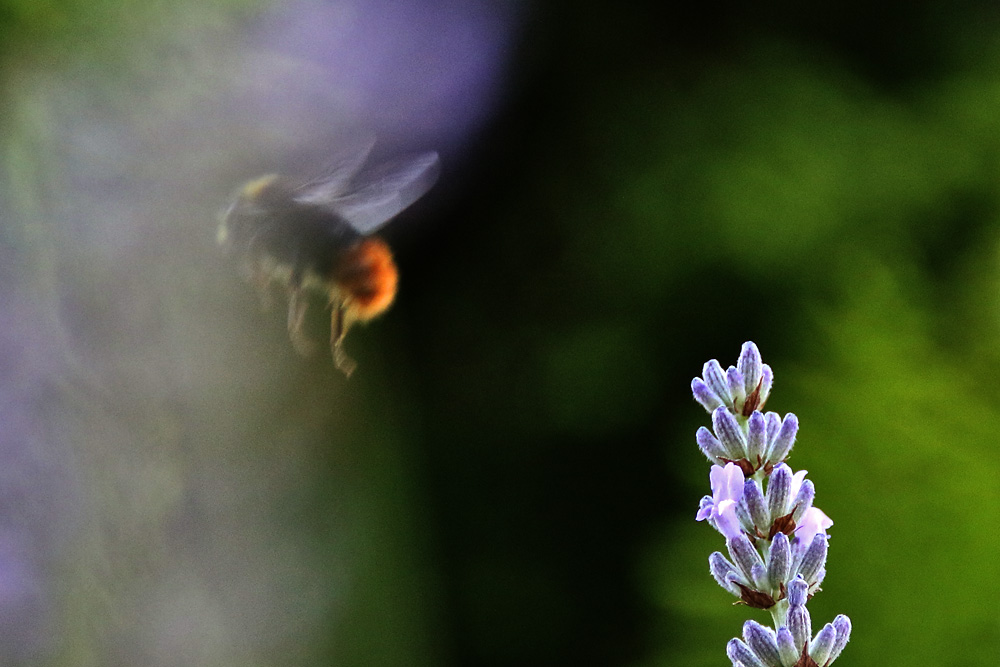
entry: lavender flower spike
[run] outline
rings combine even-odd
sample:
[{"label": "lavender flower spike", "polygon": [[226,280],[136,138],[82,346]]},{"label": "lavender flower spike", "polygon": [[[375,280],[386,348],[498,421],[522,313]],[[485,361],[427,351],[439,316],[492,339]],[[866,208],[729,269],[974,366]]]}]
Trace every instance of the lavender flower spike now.
[{"label": "lavender flower spike", "polygon": [[710,572],[718,584],[749,607],[770,611],[773,629],[751,620],[743,625],[743,638],[733,638],[725,649],[734,667],[791,667],[809,665],[828,667],[845,648],[852,630],[849,618],[840,614],[812,637],[812,621],[807,606],[810,596],[816,594],[826,574],[829,529],[834,522],[813,504],[817,489],[804,470],[795,472],[784,462],[794,445],[799,425],[796,415],[761,411],[773,385],[773,373],[754,343],[746,342],[735,365],[725,368],[715,359],[703,365],[703,378],[695,378],[691,384],[694,397],[711,415],[712,429],[700,427],[695,435],[698,446],[713,465],[710,474],[712,495],[702,497],[696,519],[707,521],[725,536],[729,558],[716,550],[709,558]]}]

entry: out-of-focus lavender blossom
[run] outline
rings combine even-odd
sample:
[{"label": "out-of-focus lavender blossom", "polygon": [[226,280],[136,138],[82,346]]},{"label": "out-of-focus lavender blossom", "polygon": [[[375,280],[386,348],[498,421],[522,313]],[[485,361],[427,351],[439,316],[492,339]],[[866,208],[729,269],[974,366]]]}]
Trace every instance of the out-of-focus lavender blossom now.
[{"label": "out-of-focus lavender blossom", "polygon": [[279,124],[285,119],[323,127],[363,122],[388,143],[428,145],[445,150],[467,139],[489,114],[501,92],[506,51],[510,48],[513,16],[510,4],[489,0],[481,3],[450,0],[340,0],[336,1],[296,0],[278,4],[258,21],[247,49],[253,55],[244,71],[250,86],[242,100],[249,108]]},{"label": "out-of-focus lavender blossom", "polygon": [[709,557],[710,572],[722,588],[734,595],[746,606],[770,611],[775,628],[768,628],[752,620],[743,625],[743,639],[734,638],[727,646],[727,654],[734,667],[826,667],[838,657],[850,637],[850,620],[842,614],[813,636],[807,603],[825,577],[828,548],[827,530],[834,522],[813,504],[816,488],[804,470],[795,472],[784,462],[794,442],[798,427],[796,416],[759,412],[773,385],[772,369],[762,363],[756,344],[746,342],[736,365],[724,370],[715,359],[704,365],[703,377],[692,380],[693,397],[712,415],[713,430],[702,427],[696,433],[697,445],[713,464],[710,475],[712,496],[702,497],[696,519],[706,520],[725,536],[729,558],[717,551]]},{"label": "out-of-focus lavender blossom", "polygon": [[27,286],[24,276],[15,274],[8,248],[0,250],[0,417],[0,664],[20,664],[49,657],[59,641],[56,603],[60,593],[52,578],[79,522],[79,489],[72,465],[71,445],[63,429],[66,419],[53,419],[49,411],[60,392],[58,341],[43,311],[23,294]]},{"label": "out-of-focus lavender blossom", "polygon": [[[215,216],[238,184],[263,172],[318,177],[339,150],[370,134],[377,139],[372,162],[414,151],[437,150],[450,171],[494,112],[503,94],[507,56],[516,33],[516,5],[504,0],[281,0],[236,16],[231,3],[180,1],[150,4],[149,13],[122,25],[149,24],[138,53],[95,54],[13,75],[5,91],[5,180],[0,189],[0,368],[0,665],[44,656],[60,644],[64,619],[71,618],[80,652],[96,663],[157,665],[254,662],[277,644],[291,645],[317,633],[327,642],[355,568],[349,541],[333,534],[329,553],[316,560],[305,538],[279,522],[259,495],[309,487],[297,448],[330,427],[329,396],[297,423],[278,428],[263,405],[303,389],[260,325],[256,304],[239,300],[243,289],[214,246]],[[77,619],[94,608],[100,611],[81,625]]]},{"label": "out-of-focus lavender blossom", "polygon": [[219,34],[212,22],[234,21],[227,17],[202,18],[192,11],[192,22],[170,38],[171,66],[184,68],[180,80],[165,66],[162,77],[143,77],[110,108],[101,74],[90,69],[65,78],[50,77],[35,95],[51,108],[46,129],[58,143],[60,180],[64,185],[53,200],[53,218],[74,235],[71,241],[115,259],[138,248],[156,225],[194,235],[213,226],[215,214],[238,184],[267,172],[306,178],[320,177],[335,155],[357,144],[359,136],[374,136],[373,165],[409,152],[437,151],[447,173],[468,157],[467,149],[500,105],[506,86],[508,62],[519,24],[518,4],[501,0],[287,0],[272,3]]}]

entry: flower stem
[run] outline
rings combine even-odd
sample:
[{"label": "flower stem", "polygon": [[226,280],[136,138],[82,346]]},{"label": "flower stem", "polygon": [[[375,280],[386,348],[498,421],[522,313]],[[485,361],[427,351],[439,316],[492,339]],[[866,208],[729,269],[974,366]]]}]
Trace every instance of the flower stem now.
[{"label": "flower stem", "polygon": [[787,625],[788,599],[782,599],[773,605],[769,610],[771,614],[775,630],[782,626]]}]

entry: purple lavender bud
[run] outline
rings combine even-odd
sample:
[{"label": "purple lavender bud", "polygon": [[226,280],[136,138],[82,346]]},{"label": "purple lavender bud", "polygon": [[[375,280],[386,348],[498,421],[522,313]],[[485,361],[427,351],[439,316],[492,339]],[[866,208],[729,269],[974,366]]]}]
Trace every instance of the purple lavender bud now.
[{"label": "purple lavender bud", "polygon": [[733,638],[727,645],[727,655],[734,664],[741,663],[747,667],[768,667],[741,639]]},{"label": "purple lavender bud", "polygon": [[750,541],[745,534],[741,533],[727,540],[727,547],[733,561],[750,581],[754,580],[752,575],[754,565],[759,565],[763,566],[763,562],[760,556]]},{"label": "purple lavender bud", "polygon": [[792,505],[793,507],[792,519],[797,523],[801,520],[804,514],[811,508],[815,495],[815,488],[812,480],[804,480],[800,486]]},{"label": "purple lavender bud", "polygon": [[723,465],[725,459],[731,458],[717,438],[705,427],[700,427],[696,433],[696,440],[700,450],[713,463]]},{"label": "purple lavender bud", "polygon": [[741,502],[745,504],[755,527],[765,532],[770,523],[770,521],[764,497],[757,483],[753,479],[745,481],[743,497]]},{"label": "purple lavender bud", "polygon": [[810,585],[811,589],[815,590],[819,588],[826,576],[827,572],[826,568],[821,568]]},{"label": "purple lavender bud", "polygon": [[728,384],[725,373],[717,360],[713,359],[706,363],[703,367],[703,376],[705,384],[716,394],[723,404],[731,405],[733,400]]},{"label": "purple lavender bud", "polygon": [[818,665],[823,665],[827,664],[837,637],[837,632],[833,624],[827,623],[817,634],[809,646],[808,652],[810,656]]},{"label": "purple lavender bud", "polygon": [[779,431],[766,455],[767,460],[776,463],[783,461],[787,456],[793,447],[798,428],[798,421],[796,416],[792,413],[788,413],[783,420]]},{"label": "purple lavender bud", "polygon": [[743,433],[734,416],[724,406],[715,410],[712,415],[713,428],[716,436],[726,451],[732,455],[728,458],[736,460],[746,457],[746,445]]},{"label": "purple lavender bud", "polygon": [[759,591],[766,591],[770,589],[771,585],[768,579],[766,567],[763,563],[753,565],[751,572],[751,578],[755,588]]},{"label": "purple lavender bud", "polygon": [[798,660],[801,654],[795,647],[795,643],[790,630],[787,626],[782,626],[777,629],[776,638],[778,649],[783,665],[794,665]]},{"label": "purple lavender bud", "polygon": [[850,638],[851,630],[851,622],[847,616],[841,614],[834,619],[833,624],[837,634],[836,639],[830,654],[829,661],[831,663],[838,658]]},{"label": "purple lavender bud", "polygon": [[787,618],[788,626],[794,642],[796,653],[800,654],[811,638],[811,620],[807,608],[803,605],[791,605],[789,609]]},{"label": "purple lavender bud", "polygon": [[804,578],[807,583],[814,583],[820,570],[824,568],[827,557],[828,548],[826,535],[822,534],[817,534],[803,556],[802,562],[798,569],[799,575]]},{"label": "purple lavender bud", "polygon": [[772,522],[786,515],[788,511],[792,481],[792,474],[790,468],[785,464],[779,464],[773,470],[768,481],[766,495],[769,513]]},{"label": "purple lavender bud", "polygon": [[692,393],[696,401],[700,404],[710,413],[716,408],[723,405],[722,400],[708,386],[701,378],[694,378],[691,384]]},{"label": "purple lavender bud", "polygon": [[756,467],[763,462],[766,445],[766,421],[762,413],[755,410],[748,419],[747,444],[747,457],[751,464]]},{"label": "purple lavender bud", "polygon": [[768,444],[768,452],[772,448],[772,444],[780,429],[781,423],[781,418],[779,414],[772,411],[765,414],[766,426],[766,437]]},{"label": "purple lavender bud", "polygon": [[743,575],[738,572],[735,566],[726,559],[724,555],[719,552],[713,552],[709,558],[710,571],[713,577],[721,587],[739,598],[741,591],[739,587],[732,582],[737,580],[745,585],[750,582],[745,581]]},{"label": "purple lavender bud", "polygon": [[787,579],[790,573],[791,559],[791,551],[789,541],[785,534],[779,532],[774,535],[769,549],[767,562],[768,576],[772,586],[776,587]]},{"label": "purple lavender bud", "polygon": [[781,667],[781,660],[774,631],[753,620],[749,620],[744,623],[743,630],[744,641],[763,662],[769,667]]},{"label": "purple lavender bud", "polygon": [[740,524],[741,528],[747,532],[753,535],[754,526],[754,522],[748,510],[746,503],[741,499],[739,503],[735,506],[735,512]]},{"label": "purple lavender bud", "polygon": [[762,364],[762,376],[760,386],[758,408],[761,408],[765,404],[771,390],[773,383],[773,373],[771,367],[766,364]]},{"label": "purple lavender bud", "polygon": [[735,410],[740,411],[746,398],[745,383],[743,376],[735,367],[731,366],[726,370],[726,376],[727,384],[733,397],[733,405]]},{"label": "purple lavender bud", "polygon": [[736,368],[742,374],[744,381],[744,391],[745,395],[749,395],[757,388],[762,376],[762,363],[760,353],[756,345],[752,342],[748,341],[743,344]]},{"label": "purple lavender bud", "polygon": [[807,582],[800,577],[797,577],[789,583],[787,587],[787,595],[790,606],[804,606],[807,600],[808,586]]}]

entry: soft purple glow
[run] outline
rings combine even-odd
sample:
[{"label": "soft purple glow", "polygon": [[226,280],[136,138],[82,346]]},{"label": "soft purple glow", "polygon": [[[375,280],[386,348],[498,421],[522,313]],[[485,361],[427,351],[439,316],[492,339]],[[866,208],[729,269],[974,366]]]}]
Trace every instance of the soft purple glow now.
[{"label": "soft purple glow", "polygon": [[[329,536],[294,532],[270,513],[310,484],[310,439],[327,438],[334,397],[324,396],[279,429],[268,411],[274,398],[298,390],[299,367],[275,349],[255,303],[214,246],[215,214],[242,179],[272,171],[307,177],[319,175],[339,146],[366,133],[377,137],[373,162],[414,150],[444,152],[445,169],[493,113],[501,95],[514,22],[509,3],[484,0],[296,0],[274,2],[247,27],[196,3],[172,12],[191,16],[142,49],[164,55],[163,68],[136,69],[120,88],[108,73],[89,67],[25,78],[12,107],[35,110],[19,130],[46,154],[8,162],[38,210],[12,211],[0,200],[4,229],[26,242],[0,248],[0,595],[0,664],[43,657],[58,645],[67,616],[81,646],[100,663],[157,665],[253,662],[272,646],[324,641],[342,612],[358,558],[342,535],[350,529],[329,519]],[[77,622],[79,611],[107,608],[106,616]],[[381,530],[398,516],[394,511],[369,519]],[[328,540],[322,560],[307,546],[314,540]],[[363,495],[360,484],[341,484],[339,493]],[[336,475],[362,475],[351,466],[340,466]],[[391,574],[393,555],[379,565]]]},{"label": "soft purple glow", "polygon": [[388,143],[445,149],[465,141],[494,109],[501,87],[512,31],[513,18],[507,6],[494,2],[470,2],[459,0],[298,0],[280,4],[261,18],[247,47],[249,52],[241,78],[248,86],[240,96],[244,118],[269,128],[317,136],[362,125]]},{"label": "soft purple glow", "polygon": [[45,417],[57,394],[53,388],[58,374],[58,349],[44,311],[23,294],[24,282],[1,269],[4,280],[0,280],[0,398],[0,664],[48,655],[56,644],[58,630],[53,627],[50,569],[62,554],[78,518],[78,501],[67,465],[68,453],[60,431]]},{"label": "soft purple glow", "polygon": [[49,601],[42,585],[43,579],[42,574],[36,566],[43,559],[28,546],[31,538],[27,535],[1,534],[0,539],[0,643],[4,656],[25,658],[47,652],[51,647],[51,635]]}]

